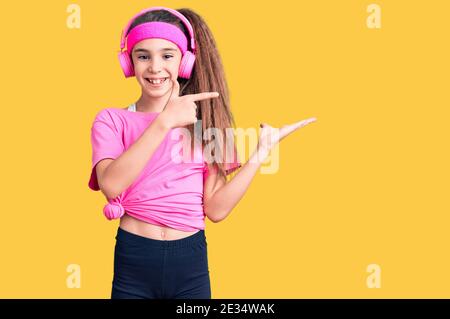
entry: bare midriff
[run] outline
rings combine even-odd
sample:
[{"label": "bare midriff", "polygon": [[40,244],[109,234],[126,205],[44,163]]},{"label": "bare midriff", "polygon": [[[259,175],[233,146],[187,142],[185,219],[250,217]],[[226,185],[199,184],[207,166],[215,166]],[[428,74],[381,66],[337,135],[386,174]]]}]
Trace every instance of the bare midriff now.
[{"label": "bare midriff", "polygon": [[160,240],[174,240],[184,238],[192,235],[198,232],[199,230],[189,232],[183,231],[168,227],[155,225],[137,219],[125,213],[120,220],[120,228],[131,233],[141,236],[153,239]]}]

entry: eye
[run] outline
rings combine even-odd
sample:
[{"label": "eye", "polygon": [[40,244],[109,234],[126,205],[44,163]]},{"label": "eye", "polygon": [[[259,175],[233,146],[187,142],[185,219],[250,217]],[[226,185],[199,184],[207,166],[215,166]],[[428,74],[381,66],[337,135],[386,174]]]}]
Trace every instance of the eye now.
[{"label": "eye", "polygon": [[[174,57],[171,55],[164,55],[164,56],[166,59]],[[148,58],[148,56],[138,56],[138,59],[141,59],[143,57]]]}]

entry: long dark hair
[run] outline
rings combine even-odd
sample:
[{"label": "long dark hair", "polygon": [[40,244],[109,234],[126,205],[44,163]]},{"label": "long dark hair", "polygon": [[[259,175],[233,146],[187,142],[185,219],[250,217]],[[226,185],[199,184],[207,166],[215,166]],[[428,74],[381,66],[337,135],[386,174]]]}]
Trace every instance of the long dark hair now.
[{"label": "long dark hair", "polygon": [[[220,97],[200,101],[196,101],[198,108],[197,118],[202,120],[202,133],[209,128],[216,128],[222,132],[222,142],[215,144],[215,148],[212,155],[223,159],[218,162],[214,160],[214,167],[218,168],[219,173],[225,176],[225,156],[227,149],[233,148],[231,155],[236,150],[234,142],[234,136],[226,135],[225,128],[235,128],[235,123],[234,118],[230,109],[229,92],[220,55],[217,48],[215,40],[211,31],[202,17],[189,8],[175,9],[186,17],[192,26],[194,31],[194,37],[196,41],[196,58],[193,71],[189,79],[178,78],[180,85],[180,95],[192,94],[204,92],[218,92]],[[176,26],[183,31],[189,41],[190,38],[188,30],[180,19],[171,13],[165,10],[154,10],[146,13],[136,18],[132,23],[129,30],[138,25],[146,22],[159,21],[170,23]],[[194,124],[186,126],[190,130],[191,137],[194,137]],[[200,135],[202,151],[206,143]],[[191,148],[194,149],[194,138],[193,138]],[[220,136],[214,136],[215,140]]]}]

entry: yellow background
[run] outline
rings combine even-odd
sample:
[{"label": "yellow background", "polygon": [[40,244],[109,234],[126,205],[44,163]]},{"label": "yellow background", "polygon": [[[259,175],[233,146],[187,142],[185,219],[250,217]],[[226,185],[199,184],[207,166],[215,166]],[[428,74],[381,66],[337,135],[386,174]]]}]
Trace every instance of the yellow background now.
[{"label": "yellow background", "polygon": [[[161,5],[173,8],[190,7],[203,16],[213,31],[222,57],[231,93],[232,109],[239,127],[257,127],[262,122],[278,126],[315,116],[317,121],[292,134],[280,143],[280,167],[277,174],[256,176],[246,194],[228,218],[217,225],[207,221],[206,229],[213,298],[450,298],[449,217],[448,190],[449,84],[449,1],[126,1],[86,1],[75,1],[81,8],[81,29],[69,29],[66,25],[68,1],[31,1],[2,3],[0,23],[2,32],[2,102],[1,131],[3,150],[1,160],[2,228],[1,233],[0,298],[109,298],[113,271],[113,254],[118,221],[107,222],[102,213],[105,197],[87,187],[91,163],[90,127],[95,114],[104,107],[124,107],[139,98],[140,88],[135,79],[124,79],[117,58],[121,30],[131,16],[146,7]],[[366,27],[367,6],[375,2],[381,6],[381,30]],[[81,268],[81,289],[68,289],[66,284],[68,264],[78,264]],[[368,288],[366,267],[373,263],[381,266],[381,288]]]}]

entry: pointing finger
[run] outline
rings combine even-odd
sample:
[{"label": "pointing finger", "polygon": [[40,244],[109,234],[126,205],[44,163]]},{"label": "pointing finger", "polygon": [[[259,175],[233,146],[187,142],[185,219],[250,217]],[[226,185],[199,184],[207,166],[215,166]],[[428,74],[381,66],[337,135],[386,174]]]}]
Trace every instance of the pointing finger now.
[{"label": "pointing finger", "polygon": [[189,95],[189,96],[192,101],[196,101],[208,99],[213,98],[215,98],[219,96],[219,93],[217,92],[205,92],[201,93],[193,94]]}]

